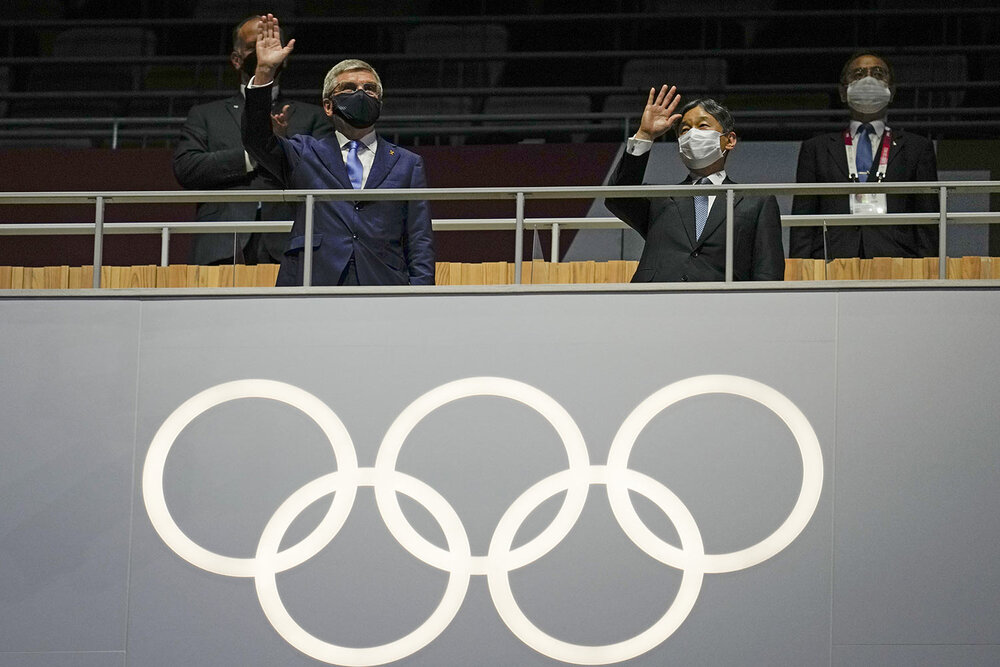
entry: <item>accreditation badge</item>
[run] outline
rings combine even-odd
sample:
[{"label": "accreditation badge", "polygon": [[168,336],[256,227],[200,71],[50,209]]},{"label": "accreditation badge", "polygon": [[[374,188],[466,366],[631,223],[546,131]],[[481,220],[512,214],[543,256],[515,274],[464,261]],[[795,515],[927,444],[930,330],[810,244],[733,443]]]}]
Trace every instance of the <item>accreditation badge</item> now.
[{"label": "accreditation badge", "polygon": [[886,193],[855,193],[850,196],[850,209],[852,214],[857,215],[879,215],[887,213]]}]

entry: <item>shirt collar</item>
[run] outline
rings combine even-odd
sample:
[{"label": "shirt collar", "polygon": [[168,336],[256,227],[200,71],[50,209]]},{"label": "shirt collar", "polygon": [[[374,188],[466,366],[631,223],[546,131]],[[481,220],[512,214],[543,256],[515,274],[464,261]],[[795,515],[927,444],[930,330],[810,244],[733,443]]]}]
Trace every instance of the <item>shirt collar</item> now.
[{"label": "shirt collar", "polygon": [[[373,153],[376,151],[377,141],[376,131],[372,130],[358,141]],[[339,131],[335,131],[335,133],[338,143],[342,150],[346,149],[347,145],[351,140]]]},{"label": "shirt collar", "polygon": [[[882,135],[886,126],[886,118],[884,115],[882,118],[871,121],[869,123],[873,128],[875,136],[877,137]],[[857,120],[851,120],[850,122],[849,129],[852,137],[856,137],[860,127],[863,123]]]},{"label": "shirt collar", "polygon": [[[708,176],[708,177],[712,184],[717,185],[722,185],[726,177],[726,173],[725,169],[722,169]],[[689,172],[689,183],[695,183],[703,177]]]}]

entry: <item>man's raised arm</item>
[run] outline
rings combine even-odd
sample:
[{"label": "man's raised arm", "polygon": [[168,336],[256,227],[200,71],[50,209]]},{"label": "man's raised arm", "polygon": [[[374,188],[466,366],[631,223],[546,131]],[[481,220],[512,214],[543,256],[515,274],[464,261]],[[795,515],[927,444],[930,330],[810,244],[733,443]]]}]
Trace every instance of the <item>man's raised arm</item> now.
[{"label": "man's raised arm", "polygon": [[295,39],[282,48],[277,18],[269,14],[262,17],[258,25],[258,35],[256,43],[257,66],[253,76],[246,88],[246,100],[242,130],[243,144],[248,154],[273,174],[283,183],[287,182],[289,164],[283,147],[273,131],[271,112],[271,88],[275,73],[294,48]]}]

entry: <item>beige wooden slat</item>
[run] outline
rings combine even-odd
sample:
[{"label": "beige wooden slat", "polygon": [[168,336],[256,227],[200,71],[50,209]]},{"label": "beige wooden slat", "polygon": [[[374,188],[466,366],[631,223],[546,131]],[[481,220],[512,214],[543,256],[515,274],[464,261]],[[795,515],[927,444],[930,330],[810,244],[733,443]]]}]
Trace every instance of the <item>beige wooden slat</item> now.
[{"label": "beige wooden slat", "polygon": [[547,284],[551,282],[550,277],[550,270],[551,264],[542,260],[532,260],[531,265],[531,284]]},{"label": "beige wooden slat", "polygon": [[582,261],[578,262],[570,262],[570,268],[571,282],[577,284],[584,284],[596,282],[595,277],[596,268],[595,267],[596,262],[592,261]]},{"label": "beige wooden slat", "polygon": [[609,282],[608,277],[608,262],[597,262],[595,265],[595,270],[594,283],[605,284]]},{"label": "beige wooden slat", "polygon": [[169,287],[170,274],[170,270],[169,266],[156,266],[155,285],[158,288],[164,288]]},{"label": "beige wooden slat", "polygon": [[962,262],[961,258],[956,258],[948,257],[946,264],[946,279],[960,279]]},{"label": "beige wooden slat", "polygon": [[12,282],[12,272],[14,267],[10,266],[0,266],[0,289],[10,289]]},{"label": "beige wooden slat", "polygon": [[92,287],[90,286],[92,285],[84,283],[84,267],[74,267],[70,267],[69,272],[69,289],[79,289]]},{"label": "beige wooden slat", "polygon": [[961,258],[961,266],[960,273],[961,279],[980,279],[981,261],[979,257],[973,257],[965,256]]},{"label": "beige wooden slat", "polygon": [[484,285],[484,266],[480,263],[466,263],[462,265],[462,285]]},{"label": "beige wooden slat", "polygon": [[234,285],[237,287],[253,287],[256,281],[257,265],[252,265],[238,264],[235,268],[235,281]]}]

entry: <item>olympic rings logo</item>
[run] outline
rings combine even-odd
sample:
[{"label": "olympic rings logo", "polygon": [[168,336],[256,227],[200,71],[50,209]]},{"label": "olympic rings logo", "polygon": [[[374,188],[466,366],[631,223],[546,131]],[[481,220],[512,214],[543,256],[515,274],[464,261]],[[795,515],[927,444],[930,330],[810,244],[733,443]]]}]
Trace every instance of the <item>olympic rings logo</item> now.
[{"label": "olympic rings logo", "polygon": [[[793,542],[812,518],[821,493],[824,470],[819,441],[806,416],[788,398],[767,385],[735,375],[703,375],[675,382],[650,395],[629,414],[614,437],[606,465],[590,464],[583,435],[568,412],[547,394],[525,383],[498,377],[470,377],[441,385],[413,401],[393,422],[380,445],[374,467],[359,467],[352,439],[338,416],[320,399],[292,385],[270,380],[240,380],[217,385],[190,398],[168,416],[151,441],[142,474],[143,499],[153,527],[170,549],[194,566],[222,575],[253,578],[261,608],[280,636],[302,653],[325,663],[348,666],[378,665],[408,657],[436,639],[451,623],[464,600],[472,575],[485,576],[494,605],[505,624],[527,646],[553,659],[576,664],[610,664],[636,657],[660,645],[684,622],[696,602],[705,574],[738,571],[766,561]],[[787,425],[798,445],[803,466],[802,488],[788,517],[771,535],[751,546],[731,553],[706,554],[699,528],[683,501],[661,483],[628,467],[629,455],[641,431],[663,410],[685,398],[712,393],[738,395],[765,405]],[[190,422],[213,406],[243,398],[264,398],[286,403],[313,419],[330,441],[338,469],[304,485],[281,504],[265,526],[253,558],[228,557],[208,550],[190,540],[173,520],[164,498],[163,477],[165,463],[175,439]],[[650,628],[622,642],[601,646],[580,645],[562,641],[543,632],[521,611],[510,587],[509,573],[546,555],[570,532],[582,511],[591,485],[605,485],[614,516],[630,540],[650,557],[683,572],[680,587],[670,607]],[[289,615],[277,589],[276,574],[301,564],[325,548],[343,527],[360,486],[373,487],[379,511],[390,533],[412,556],[449,574],[442,600],[426,621],[404,637],[380,646],[359,648],[334,645],[310,634]],[[554,427],[566,451],[569,467],[536,483],[515,500],[499,521],[485,556],[473,556],[467,534],[457,513],[437,491],[418,479],[394,469],[406,437],[420,421],[441,406],[471,396],[501,396],[533,408]],[[680,548],[661,540],[639,519],[628,491],[644,495],[666,514],[679,534]],[[399,492],[422,504],[443,530],[448,549],[433,545],[413,528],[400,509]],[[334,498],[319,525],[300,542],[281,551],[281,541],[295,518],[313,502],[332,493]],[[524,520],[546,500],[563,491],[566,497],[551,524],[527,543],[512,549],[514,537]]]}]

